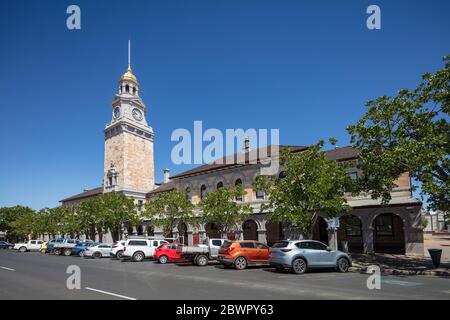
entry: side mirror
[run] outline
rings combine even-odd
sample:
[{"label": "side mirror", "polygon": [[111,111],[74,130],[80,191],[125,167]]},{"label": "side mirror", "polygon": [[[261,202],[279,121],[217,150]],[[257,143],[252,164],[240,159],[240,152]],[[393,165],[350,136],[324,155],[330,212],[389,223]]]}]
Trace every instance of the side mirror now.
[{"label": "side mirror", "polygon": [[331,250],[332,252],[332,248],[328,246],[327,245],[326,251],[330,252]]}]

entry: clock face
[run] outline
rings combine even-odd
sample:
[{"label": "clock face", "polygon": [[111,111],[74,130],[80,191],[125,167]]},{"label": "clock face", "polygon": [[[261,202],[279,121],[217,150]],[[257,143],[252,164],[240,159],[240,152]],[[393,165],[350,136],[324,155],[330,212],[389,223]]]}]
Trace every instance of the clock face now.
[{"label": "clock face", "polygon": [[121,112],[119,107],[116,107],[114,110],[113,115],[114,113],[114,118],[118,118],[120,116]]},{"label": "clock face", "polygon": [[139,109],[135,108],[134,108],[132,112],[133,117],[138,121],[141,121],[143,117],[143,115],[141,111]]}]

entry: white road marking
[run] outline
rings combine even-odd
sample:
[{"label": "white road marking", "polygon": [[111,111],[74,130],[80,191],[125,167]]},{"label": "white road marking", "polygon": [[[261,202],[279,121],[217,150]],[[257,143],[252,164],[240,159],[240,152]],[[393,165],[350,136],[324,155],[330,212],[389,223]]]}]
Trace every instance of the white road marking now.
[{"label": "white road marking", "polygon": [[15,271],[15,269],[8,268],[6,267],[0,266],[0,268],[6,270],[11,271]]},{"label": "white road marking", "polygon": [[441,292],[444,292],[442,293],[450,294],[450,290],[446,290]]},{"label": "white road marking", "polygon": [[412,287],[415,286],[424,285],[421,283],[408,281],[404,281],[387,279],[385,279],[381,280],[382,283],[396,285],[408,287]]},{"label": "white road marking", "polygon": [[92,288],[86,287],[84,288],[87,290],[89,290],[105,294],[121,298],[129,300],[136,300],[138,299],[134,298],[126,296],[113,293],[105,291]]}]

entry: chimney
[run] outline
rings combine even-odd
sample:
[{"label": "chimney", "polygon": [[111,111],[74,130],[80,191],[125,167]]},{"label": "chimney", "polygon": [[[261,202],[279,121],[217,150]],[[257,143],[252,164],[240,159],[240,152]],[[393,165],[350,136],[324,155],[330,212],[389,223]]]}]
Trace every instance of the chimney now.
[{"label": "chimney", "polygon": [[164,175],[164,179],[163,181],[164,183],[168,183],[169,181],[170,173],[170,169],[166,168],[163,171]]},{"label": "chimney", "polygon": [[250,141],[249,137],[245,137],[244,140],[244,147],[243,147],[245,152],[249,152],[250,150]]}]

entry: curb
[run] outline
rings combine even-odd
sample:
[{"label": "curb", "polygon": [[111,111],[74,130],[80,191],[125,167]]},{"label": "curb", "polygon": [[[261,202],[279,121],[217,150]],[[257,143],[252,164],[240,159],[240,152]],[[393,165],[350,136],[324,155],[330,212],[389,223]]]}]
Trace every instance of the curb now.
[{"label": "curb", "polygon": [[[381,273],[385,275],[421,275],[441,277],[450,278],[450,270],[435,270],[437,269],[414,270],[386,269],[381,269]],[[367,274],[367,267],[354,266],[349,269],[350,273],[351,272],[366,274]]]}]

